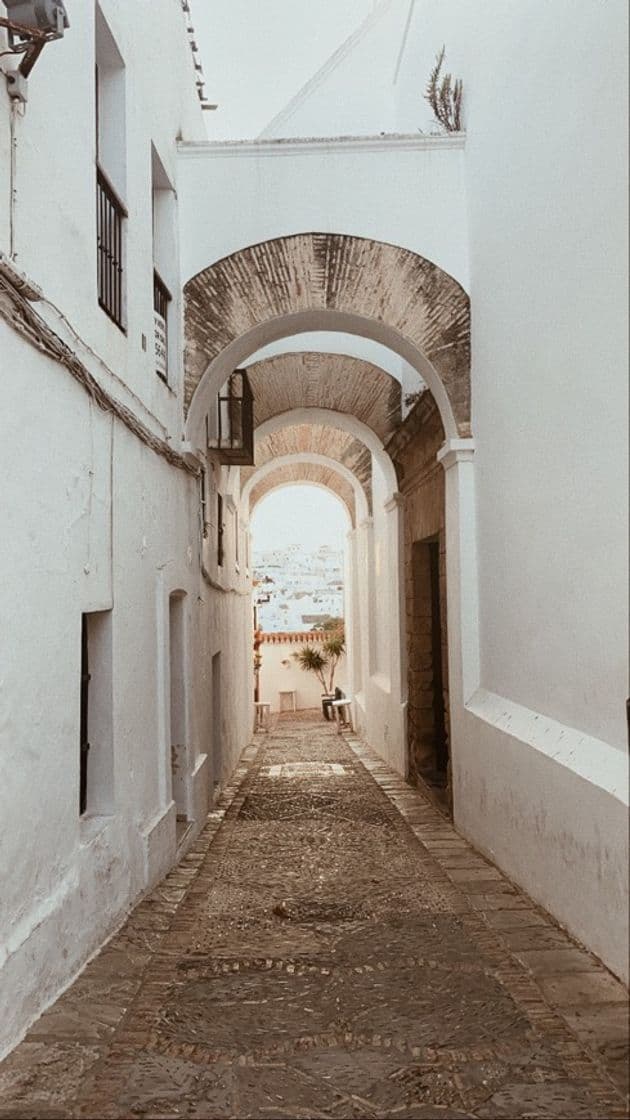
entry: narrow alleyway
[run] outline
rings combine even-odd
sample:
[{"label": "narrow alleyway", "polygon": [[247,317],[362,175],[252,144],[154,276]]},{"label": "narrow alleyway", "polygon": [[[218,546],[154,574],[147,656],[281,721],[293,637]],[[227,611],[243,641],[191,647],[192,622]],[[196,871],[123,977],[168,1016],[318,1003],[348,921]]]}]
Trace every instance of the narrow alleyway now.
[{"label": "narrow alleyway", "polygon": [[133,913],[126,925],[0,1067],[0,1117],[234,1117],[389,1117],[406,1118],[507,1117],[620,1118],[626,1114],[619,1088],[624,1069],[624,989],[455,833],[436,808],[396,777],[355,739],[344,740],[316,716],[283,720],[250,748],[198,841],[182,863]]}]

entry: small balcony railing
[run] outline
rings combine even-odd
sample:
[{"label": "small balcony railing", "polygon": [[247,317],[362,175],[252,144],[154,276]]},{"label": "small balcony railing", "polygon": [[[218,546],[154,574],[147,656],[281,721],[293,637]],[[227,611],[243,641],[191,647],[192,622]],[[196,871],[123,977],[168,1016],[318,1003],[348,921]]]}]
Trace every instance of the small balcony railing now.
[{"label": "small balcony railing", "polygon": [[230,377],[216,399],[217,408],[215,416],[209,423],[208,450],[215,451],[220,462],[232,465],[252,465],[254,461],[253,396],[247,373],[243,370],[236,370]]},{"label": "small balcony railing", "polygon": [[99,305],[120,329],[124,331],[123,283],[124,261],[123,223],[127,215],[126,208],[101,168],[97,166],[97,250],[98,272],[98,297]]}]

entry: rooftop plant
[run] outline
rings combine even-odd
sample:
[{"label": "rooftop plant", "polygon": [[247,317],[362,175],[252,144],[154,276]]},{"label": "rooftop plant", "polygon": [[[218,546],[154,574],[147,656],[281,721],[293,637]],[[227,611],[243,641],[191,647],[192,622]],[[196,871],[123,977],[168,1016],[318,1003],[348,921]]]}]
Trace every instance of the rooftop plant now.
[{"label": "rooftop plant", "polygon": [[451,74],[447,73],[442,76],[441,72],[445,56],[445,46],[443,46],[437,56],[428,81],[424,97],[430,104],[437,122],[448,132],[459,132],[462,128],[461,115],[463,84],[461,79],[453,79]]}]

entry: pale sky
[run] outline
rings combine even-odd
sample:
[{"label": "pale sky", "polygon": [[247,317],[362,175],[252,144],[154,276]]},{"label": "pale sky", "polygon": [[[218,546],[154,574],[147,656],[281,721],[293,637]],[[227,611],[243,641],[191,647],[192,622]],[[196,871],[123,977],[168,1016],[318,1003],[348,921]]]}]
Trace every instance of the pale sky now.
[{"label": "pale sky", "polygon": [[250,139],[256,137],[371,11],[374,0],[190,0],[192,20],[206,79],[206,96],[210,102],[219,104],[219,110],[205,114],[210,139]]},{"label": "pale sky", "polygon": [[261,500],[255,510],[251,522],[254,560],[259,553],[286,547],[294,543],[302,543],[308,548],[314,550],[325,543],[338,550],[344,549],[346,535],[349,530],[348,516],[338,499],[321,489],[311,486],[301,486],[296,484],[273,492]]}]

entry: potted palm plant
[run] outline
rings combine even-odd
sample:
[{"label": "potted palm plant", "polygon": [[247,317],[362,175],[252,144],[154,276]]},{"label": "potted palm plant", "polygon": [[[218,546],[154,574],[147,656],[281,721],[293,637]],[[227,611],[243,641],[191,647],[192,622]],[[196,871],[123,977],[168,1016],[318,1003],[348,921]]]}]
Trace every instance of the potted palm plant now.
[{"label": "potted palm plant", "polygon": [[334,686],[335,674],[339,663],[345,651],[345,636],[342,628],[330,634],[323,643],[321,650],[307,644],[300,649],[294,656],[303,670],[315,674],[322,686],[322,713],[328,721],[331,717],[331,704],[335,697]]}]

